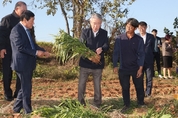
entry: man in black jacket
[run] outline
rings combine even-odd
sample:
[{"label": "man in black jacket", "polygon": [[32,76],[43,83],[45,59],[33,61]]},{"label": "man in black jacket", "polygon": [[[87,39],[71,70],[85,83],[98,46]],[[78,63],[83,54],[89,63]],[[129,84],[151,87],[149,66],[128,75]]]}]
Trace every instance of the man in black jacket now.
[{"label": "man in black jacket", "polygon": [[13,12],[13,13],[10,14],[2,18],[0,26],[0,55],[2,59],[3,77],[4,94],[4,98],[8,101],[12,101],[14,97],[15,98],[16,98],[21,85],[20,86],[20,81],[18,76],[17,75],[16,82],[16,89],[13,96],[13,93],[11,87],[10,89],[12,77],[12,70],[10,66],[11,64],[12,55],[12,51],[10,43],[10,41],[9,37],[12,29],[15,25],[19,23],[20,19],[20,16],[23,11],[27,10],[27,6],[25,2],[21,1],[20,1],[15,4],[15,8]]},{"label": "man in black jacket", "polygon": [[102,102],[101,87],[102,71],[104,67],[104,54],[109,48],[108,40],[107,31],[101,28],[102,18],[100,14],[95,13],[91,15],[90,22],[91,27],[83,30],[81,36],[81,42],[85,43],[86,47],[87,47],[92,50],[97,54],[101,56],[100,62],[99,63],[95,63],[90,60],[87,58],[85,58],[81,57],[79,62],[80,70],[79,82],[78,89],[78,99],[81,104],[86,105],[84,98],[84,94],[86,89],[86,83],[89,75],[92,74],[94,83],[94,105],[99,108]]},{"label": "man in black jacket", "polygon": [[[156,60],[156,62],[158,74],[159,77],[162,78],[161,72],[160,59],[160,48],[162,45],[161,38],[157,36],[157,31],[158,30],[154,29],[153,28],[152,33],[155,39],[154,52],[154,60]],[[153,69],[153,77],[154,75],[154,67]]]}]

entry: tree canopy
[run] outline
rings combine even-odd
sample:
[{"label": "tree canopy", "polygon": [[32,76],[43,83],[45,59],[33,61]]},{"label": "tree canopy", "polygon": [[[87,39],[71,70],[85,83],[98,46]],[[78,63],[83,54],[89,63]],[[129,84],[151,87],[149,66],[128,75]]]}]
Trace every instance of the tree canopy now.
[{"label": "tree canopy", "polygon": [[[71,31],[73,33],[73,37],[79,38],[82,28],[88,27],[89,25],[89,20],[90,14],[94,13],[95,12],[100,13],[103,17],[103,27],[110,33],[111,37],[117,32],[120,33],[123,31],[123,17],[124,19],[127,15],[129,10],[128,10],[127,6],[131,5],[135,0],[88,0],[31,0],[30,5],[31,5],[37,8],[42,9],[46,8],[47,9],[46,13],[48,14],[46,15],[55,15],[59,9],[60,9],[62,13],[65,20],[66,26],[66,31],[69,35]],[[69,26],[69,19],[72,19],[73,23],[73,25],[71,29]],[[9,3],[10,1],[11,4],[12,0],[3,0],[3,5],[6,5],[8,1]]]}]

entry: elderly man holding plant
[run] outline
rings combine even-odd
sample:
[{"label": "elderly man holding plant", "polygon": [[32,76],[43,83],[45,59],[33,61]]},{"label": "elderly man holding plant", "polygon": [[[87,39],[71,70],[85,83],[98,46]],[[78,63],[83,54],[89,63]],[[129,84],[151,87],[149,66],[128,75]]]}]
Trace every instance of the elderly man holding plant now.
[{"label": "elderly man holding plant", "polygon": [[[85,96],[86,84],[89,74],[93,76],[94,88],[94,105],[99,108],[102,102],[101,87],[102,72],[104,67],[104,54],[109,48],[108,38],[107,31],[101,28],[102,20],[101,14],[95,13],[91,15],[90,22],[90,28],[87,28],[82,31],[80,41],[84,43],[85,43],[86,47],[88,47],[88,48],[96,53],[96,56],[94,56],[92,60],[92,58],[88,59],[90,58],[81,57],[79,62],[80,70],[78,89],[78,99],[81,104],[86,105],[86,103],[84,99]],[[96,57],[99,57],[99,58],[96,59]],[[99,61],[96,61],[97,60]]]}]

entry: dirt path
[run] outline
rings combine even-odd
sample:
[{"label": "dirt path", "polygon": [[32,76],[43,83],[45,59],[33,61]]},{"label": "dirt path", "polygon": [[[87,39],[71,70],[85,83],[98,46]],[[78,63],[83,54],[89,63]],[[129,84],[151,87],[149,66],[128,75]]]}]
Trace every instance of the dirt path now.
[{"label": "dirt path", "polygon": [[[33,110],[41,106],[48,105],[54,105],[59,104],[60,100],[63,99],[69,98],[73,99],[77,99],[78,80],[65,81],[65,82],[55,80],[43,79],[33,79],[32,101]],[[166,80],[155,78],[153,82],[153,86],[152,97],[148,98],[145,99],[145,102],[148,106],[149,104],[153,104],[157,107],[161,108],[166,105],[164,104],[169,104],[171,101],[175,99],[173,95],[178,94],[178,81],[177,79],[171,80]],[[121,90],[120,83],[119,85],[119,80],[102,80],[102,91],[103,101],[111,100],[112,99],[116,99],[115,103],[119,102],[118,99],[122,99]],[[1,113],[5,114],[12,113],[12,108],[13,102],[8,102],[3,100],[3,91],[1,86],[0,91],[0,107],[1,105],[0,113]],[[88,80],[86,92],[86,97],[92,99],[93,97],[93,82]],[[131,82],[131,86],[130,91],[132,101],[136,100],[135,91],[132,81]],[[146,109],[134,109],[134,112],[142,114],[148,111],[147,107]],[[116,110],[109,114],[113,114],[118,115],[119,113],[117,108]],[[14,88],[15,82],[14,80],[12,83],[12,88]],[[1,84],[2,86],[2,82],[0,82]]]}]

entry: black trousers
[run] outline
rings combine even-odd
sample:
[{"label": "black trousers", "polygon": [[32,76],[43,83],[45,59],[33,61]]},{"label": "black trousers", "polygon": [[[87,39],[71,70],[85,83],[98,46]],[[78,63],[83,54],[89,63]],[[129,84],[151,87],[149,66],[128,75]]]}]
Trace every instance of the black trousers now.
[{"label": "black trousers", "polygon": [[137,103],[140,104],[144,104],[144,89],[143,82],[143,78],[136,78],[137,71],[129,71],[119,70],[119,78],[122,89],[122,94],[125,107],[126,106],[130,106],[130,77],[132,77],[133,82],[135,86],[137,98]]},{"label": "black trousers", "polygon": [[[154,52],[154,61],[156,61],[156,63],[158,74],[161,74],[161,70],[160,61],[160,53],[158,52]],[[153,77],[154,75],[154,67],[153,69]],[[154,65],[153,64],[153,66],[154,66]]]},{"label": "black trousers", "polygon": [[[12,53],[10,49],[5,50],[7,51],[7,55],[6,53],[5,56],[2,60],[3,76],[3,83],[4,91],[4,95],[8,97],[12,97],[13,95],[13,94],[12,90],[10,86],[11,86],[12,76],[12,70],[10,66],[11,65]],[[19,90],[20,90],[21,86],[19,77],[16,75],[17,79],[16,77],[16,89],[14,93],[14,97],[15,96],[17,95]]]}]

